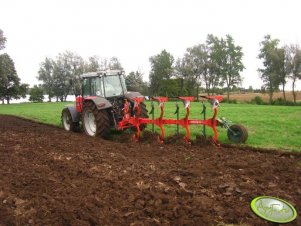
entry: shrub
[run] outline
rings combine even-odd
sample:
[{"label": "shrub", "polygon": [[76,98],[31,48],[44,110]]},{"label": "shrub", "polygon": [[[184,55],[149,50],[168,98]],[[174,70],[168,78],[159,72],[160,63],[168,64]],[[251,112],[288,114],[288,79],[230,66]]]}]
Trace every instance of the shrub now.
[{"label": "shrub", "polygon": [[272,101],[272,105],[286,105],[286,103],[283,98],[277,98],[277,99]]},{"label": "shrub", "polygon": [[257,96],[251,100],[251,103],[254,104],[261,105],[265,104],[265,103],[260,96]]},{"label": "shrub", "polygon": [[235,99],[231,99],[225,98],[221,101],[224,103],[238,104],[237,103],[239,102]]},{"label": "shrub", "polygon": [[43,94],[43,90],[42,88],[35,85],[30,91],[29,94],[30,94],[29,101],[34,102],[43,102],[44,97]]},{"label": "shrub", "polygon": [[286,101],[282,98],[278,98],[272,102],[272,105],[278,105],[293,106],[297,106],[301,104],[297,102],[297,103],[292,102],[294,101]]}]

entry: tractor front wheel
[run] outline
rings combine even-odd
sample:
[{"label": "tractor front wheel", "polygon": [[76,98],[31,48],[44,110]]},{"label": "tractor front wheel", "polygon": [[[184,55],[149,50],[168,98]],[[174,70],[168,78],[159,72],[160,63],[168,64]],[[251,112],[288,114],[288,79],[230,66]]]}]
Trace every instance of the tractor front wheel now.
[{"label": "tractor front wheel", "polygon": [[248,133],[246,128],[244,126],[240,125],[231,125],[227,131],[227,134],[228,138],[231,142],[238,143],[245,143],[248,137]]},{"label": "tractor front wheel", "polygon": [[108,113],[105,109],[99,110],[97,108],[93,102],[89,102],[84,104],[84,106],[82,116],[82,121],[84,130],[87,135],[92,136],[96,136],[104,138],[108,138],[108,137],[110,133],[110,121]]},{"label": "tractor front wheel", "polygon": [[68,108],[64,108],[66,109],[63,109],[61,117],[63,128],[67,131],[78,132],[80,131],[80,127],[79,122],[73,122],[71,114]]}]

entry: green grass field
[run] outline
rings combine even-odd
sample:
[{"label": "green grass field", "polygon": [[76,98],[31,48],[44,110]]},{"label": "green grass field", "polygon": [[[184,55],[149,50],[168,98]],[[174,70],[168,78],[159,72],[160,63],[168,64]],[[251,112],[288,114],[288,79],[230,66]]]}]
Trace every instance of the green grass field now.
[{"label": "green grass field", "polygon": [[[301,151],[301,107],[275,106],[252,105],[246,104],[228,104],[222,103],[219,109],[218,117],[224,117],[236,124],[242,124],[248,129],[249,137],[246,144],[254,147],[273,148],[288,150]],[[23,104],[0,105],[0,114],[4,114],[15,115],[34,120],[40,122],[57,126],[61,125],[60,116],[61,118],[61,111],[65,105],[71,104],[73,103],[21,103]],[[201,103],[194,102],[191,106],[191,110],[190,119],[200,119],[204,116],[201,115],[202,108]],[[176,118],[175,111],[175,102],[167,102],[165,105],[165,113],[164,118]],[[225,143],[229,143],[225,129],[219,127],[219,141]],[[202,126],[197,126],[195,125],[190,127],[191,129],[191,137],[194,138],[196,134],[201,134],[202,130]],[[176,133],[176,126],[165,126],[166,135],[170,135]],[[185,116],[185,110],[180,102],[180,109],[181,117]],[[211,117],[212,112],[208,103],[207,108],[207,118]],[[160,113],[155,103],[155,117]],[[207,127],[206,131],[208,135],[212,134],[211,129]],[[150,109],[150,102],[147,102],[148,111]],[[180,132],[184,132],[184,130],[180,128]],[[149,131],[152,126],[148,126]],[[156,132],[160,132],[157,128]]]}]

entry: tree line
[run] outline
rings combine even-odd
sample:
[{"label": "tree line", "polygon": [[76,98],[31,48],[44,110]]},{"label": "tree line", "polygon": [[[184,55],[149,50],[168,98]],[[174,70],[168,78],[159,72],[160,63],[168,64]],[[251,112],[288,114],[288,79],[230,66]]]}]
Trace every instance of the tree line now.
[{"label": "tree line", "polygon": [[[156,95],[177,96],[186,95],[198,97],[200,87],[209,95],[214,94],[221,90],[226,90],[228,100],[229,100],[230,92],[240,86],[243,79],[241,73],[245,67],[242,62],[243,53],[241,46],[236,45],[232,36],[228,35],[224,38],[220,38],[211,34],[207,36],[206,42],[187,48],[184,56],[175,60],[171,54],[164,50],[161,53],[150,58],[151,70],[149,77],[150,85],[150,93]],[[257,57],[262,60],[263,67],[258,69],[259,75],[263,83],[262,90],[269,93],[270,103],[272,103],[273,93],[281,88],[282,89],[284,102],[286,102],[285,87],[288,81],[291,80],[294,103],[296,103],[296,97],[295,86],[297,81],[301,79],[301,48],[296,44],[286,45],[279,47],[279,39],[272,39],[270,35],[266,35],[260,45],[260,51]]]},{"label": "tree line", "polygon": [[[139,70],[130,72],[125,77],[126,83],[128,90],[141,92],[142,94],[150,96],[167,96],[171,97],[182,96],[199,96],[200,90],[210,95],[215,94],[221,90],[226,91],[228,100],[229,100],[231,91],[236,89],[241,86],[243,78],[241,74],[245,67],[242,61],[243,55],[242,47],[236,44],[232,36],[219,37],[209,34],[204,43],[200,43],[186,49],[182,57],[175,59],[167,50],[162,50],[160,53],[149,58],[151,69],[149,75],[149,82],[143,81],[143,75]],[[47,94],[50,102],[53,97],[58,101],[66,101],[67,95],[77,95],[81,93],[81,87],[79,75],[83,73],[107,69],[124,69],[117,57],[105,58],[100,58],[96,56],[91,56],[86,60],[76,53],[68,51],[59,54],[54,58],[47,57],[40,63],[37,78],[42,84],[36,85],[28,91],[33,96],[32,101],[43,101],[43,94]],[[279,39],[273,39],[270,35],[266,35],[263,41],[259,44],[260,48],[258,58],[262,60],[262,67],[257,70],[263,83],[262,89],[269,93],[270,98],[270,102],[272,102],[273,93],[279,90],[280,85],[283,92],[283,97],[286,102],[286,99],[284,90],[288,80],[292,80],[292,89],[295,103],[296,101],[295,84],[301,77],[301,48],[297,45],[286,45],[279,47]],[[0,55],[0,100],[9,102],[10,99],[24,97],[28,88],[28,84],[22,84],[16,72],[13,60],[5,53]],[[6,39],[3,34],[2,30],[0,30],[0,50],[5,48]]]},{"label": "tree line", "polygon": [[296,44],[286,45],[279,47],[279,39],[273,39],[270,35],[266,35],[263,40],[260,44],[260,52],[258,58],[262,60],[263,64],[263,68],[259,68],[258,71],[263,82],[263,87],[268,91],[270,99],[270,103],[272,103],[272,98],[275,91],[279,90],[279,86],[283,87],[282,88],[283,96],[284,101],[286,101],[285,91],[285,87],[289,79],[292,81],[292,88],[294,103],[296,103],[296,98],[295,85],[297,80],[301,79],[301,48]]},{"label": "tree line", "polygon": [[46,57],[44,61],[40,63],[40,67],[38,73],[38,80],[42,81],[42,86],[48,95],[49,101],[51,101],[51,98],[55,98],[56,100],[65,101],[68,95],[73,95],[78,96],[81,92],[80,75],[86,72],[96,71],[107,68],[114,69],[123,69],[117,57],[113,57],[109,59],[109,60],[105,58],[100,60],[97,56],[88,57],[90,58],[86,61],[79,55],[75,53],[70,51],[66,51],[66,52],[58,54],[55,59],[50,58]]},{"label": "tree line", "polygon": [[[83,59],[80,55],[70,51],[66,51],[58,54],[54,59],[46,57],[44,61],[40,63],[37,79],[42,82],[42,85],[36,86],[30,90],[32,100],[38,102],[43,100],[43,90],[48,96],[48,101],[54,98],[58,101],[66,101],[68,95],[73,95],[78,96],[81,92],[81,86],[80,75],[84,73],[108,69],[113,70],[123,70],[121,63],[117,57],[105,58],[100,58],[96,56],[89,57],[87,61]],[[147,90],[147,84],[143,80],[143,76],[141,72],[137,71],[135,72],[130,72],[125,79],[128,89],[132,91],[137,91],[146,94],[145,90]]]},{"label": "tree line", "polygon": [[230,94],[230,90],[240,84],[242,80],[241,73],[245,67],[242,62],[243,53],[241,47],[235,44],[232,36],[228,35],[224,38],[220,38],[210,34],[207,38],[206,42],[187,48],[187,49],[182,58],[179,58],[175,61],[174,57],[164,49],[161,53],[150,58],[151,70],[149,77],[150,85],[150,93],[157,95],[178,96],[186,95],[199,97],[199,88],[204,86],[205,92],[209,95],[215,93],[217,88],[220,87],[226,86],[228,99]]},{"label": "tree line", "polygon": [[[1,101],[3,105],[5,101],[9,104],[11,99],[20,99],[21,97],[25,98],[27,90],[29,85],[21,83],[16,71],[14,62],[10,56],[6,53],[2,53],[1,55],[0,53],[0,101]],[[0,51],[4,49],[5,48],[5,44],[7,40],[3,33],[3,32],[0,28]]]}]

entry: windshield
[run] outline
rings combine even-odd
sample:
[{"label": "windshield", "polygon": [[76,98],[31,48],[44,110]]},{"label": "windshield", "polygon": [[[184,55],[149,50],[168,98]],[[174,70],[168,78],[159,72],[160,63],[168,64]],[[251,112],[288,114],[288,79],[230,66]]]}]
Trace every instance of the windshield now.
[{"label": "windshield", "polygon": [[105,96],[117,96],[123,94],[123,86],[121,82],[122,78],[119,76],[105,76],[104,78],[104,82]]}]

